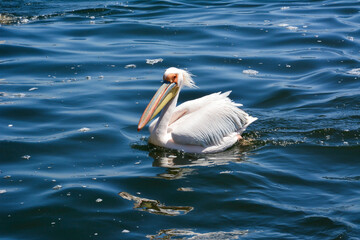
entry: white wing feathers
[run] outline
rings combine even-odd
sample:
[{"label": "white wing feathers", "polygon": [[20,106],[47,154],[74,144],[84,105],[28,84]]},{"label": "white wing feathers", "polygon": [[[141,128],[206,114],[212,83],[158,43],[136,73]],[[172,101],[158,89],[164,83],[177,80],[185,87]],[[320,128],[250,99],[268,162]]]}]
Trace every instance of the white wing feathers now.
[{"label": "white wing feathers", "polygon": [[243,105],[235,103],[228,98],[231,91],[223,93],[215,93],[201,98],[186,102],[176,107],[175,111],[169,125],[169,130],[175,143],[189,145],[207,146],[220,145],[224,137],[225,137],[233,133],[237,133],[241,134],[246,128],[250,124],[257,119],[250,116],[238,107]]}]

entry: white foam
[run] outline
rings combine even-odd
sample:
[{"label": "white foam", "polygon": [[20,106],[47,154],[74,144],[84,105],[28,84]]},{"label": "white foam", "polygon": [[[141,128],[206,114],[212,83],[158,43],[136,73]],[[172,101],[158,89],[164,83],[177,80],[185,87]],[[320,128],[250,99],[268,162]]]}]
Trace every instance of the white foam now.
[{"label": "white foam", "polygon": [[279,27],[283,27],[289,30],[294,31],[298,30],[298,27],[289,25],[290,24],[284,23],[278,24]]},{"label": "white foam", "polygon": [[26,94],[22,93],[16,93],[11,96],[15,97],[22,98],[26,96]]},{"label": "white foam", "polygon": [[245,74],[252,75],[257,75],[259,72],[255,70],[249,69],[247,70],[243,70],[244,75]]},{"label": "white foam", "polygon": [[353,69],[347,72],[349,74],[353,75],[360,76],[360,68],[356,68],[354,69]]},{"label": "white foam", "polygon": [[294,26],[287,26],[286,28],[292,31],[294,31],[298,29],[298,27]]},{"label": "white foam", "polygon": [[159,59],[146,59],[146,63],[152,65],[157,64],[155,63],[163,62],[163,59],[161,58],[157,58]]},{"label": "white foam", "polygon": [[136,68],[136,65],[134,64],[129,64],[124,67],[125,68]]},{"label": "white foam", "polygon": [[62,188],[62,186],[61,185],[57,185],[53,187],[53,190],[58,190]]},{"label": "white foam", "polygon": [[86,132],[90,131],[90,128],[85,127],[78,130],[80,132]]},{"label": "white foam", "polygon": [[21,19],[21,23],[22,23],[24,24],[29,23],[29,19],[28,19],[24,18],[26,19]]}]

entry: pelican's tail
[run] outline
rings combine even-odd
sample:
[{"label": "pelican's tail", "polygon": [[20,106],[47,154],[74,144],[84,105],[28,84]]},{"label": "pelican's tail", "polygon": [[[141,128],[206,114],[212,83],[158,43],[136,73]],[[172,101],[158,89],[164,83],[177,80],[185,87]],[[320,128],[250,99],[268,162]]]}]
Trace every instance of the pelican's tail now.
[{"label": "pelican's tail", "polygon": [[253,117],[251,116],[246,113],[248,115],[244,118],[246,118],[246,122],[245,123],[243,127],[242,125],[242,128],[238,130],[238,134],[240,134],[241,135],[246,129],[249,125],[258,119],[259,118]]}]

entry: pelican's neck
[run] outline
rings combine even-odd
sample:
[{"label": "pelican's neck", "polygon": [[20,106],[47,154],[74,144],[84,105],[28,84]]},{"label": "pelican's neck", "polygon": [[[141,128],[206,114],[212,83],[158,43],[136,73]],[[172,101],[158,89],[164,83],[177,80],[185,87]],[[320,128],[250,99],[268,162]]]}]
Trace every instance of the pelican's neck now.
[{"label": "pelican's neck", "polygon": [[174,111],[175,110],[179,95],[181,89],[180,88],[176,96],[170,101],[169,101],[167,105],[162,109],[161,114],[157,122],[153,132],[154,132],[156,140],[157,141],[166,141],[165,137],[166,137],[169,124]]}]

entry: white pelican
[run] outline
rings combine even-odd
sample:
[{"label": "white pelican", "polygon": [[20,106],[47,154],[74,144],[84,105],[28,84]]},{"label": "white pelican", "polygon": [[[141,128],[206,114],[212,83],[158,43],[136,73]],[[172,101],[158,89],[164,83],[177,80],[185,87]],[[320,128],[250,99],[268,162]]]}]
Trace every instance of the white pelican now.
[{"label": "white pelican", "polygon": [[150,134],[149,142],[162,147],[179,150],[191,153],[211,153],[223,151],[236,143],[241,137],[242,132],[253,122],[258,119],[250,116],[238,107],[243,105],[232,102],[228,97],[231,91],[223,93],[214,93],[194,100],[188,101],[176,107],[180,91],[184,86],[191,87],[196,87],[191,74],[184,70],[171,67],[166,70],[163,76],[164,83],[156,93],[146,108],[140,119],[138,126],[138,132],[163,109],[160,116],[151,123],[149,128]]}]

